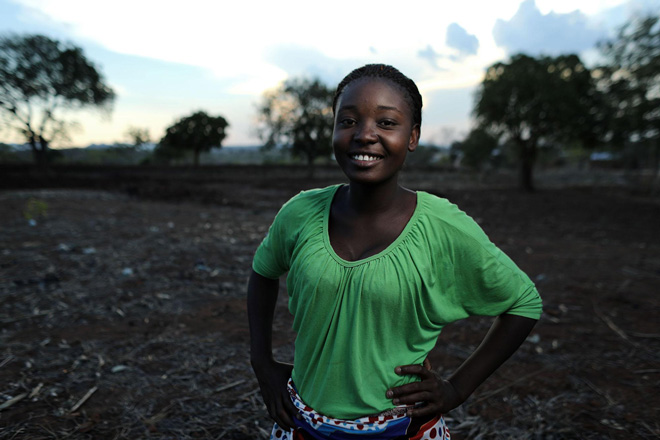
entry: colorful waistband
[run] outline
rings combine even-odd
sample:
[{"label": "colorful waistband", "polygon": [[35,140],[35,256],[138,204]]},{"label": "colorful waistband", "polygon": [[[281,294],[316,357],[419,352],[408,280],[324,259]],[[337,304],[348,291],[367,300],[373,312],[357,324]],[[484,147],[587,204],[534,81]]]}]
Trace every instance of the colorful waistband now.
[{"label": "colorful waistband", "polygon": [[[450,435],[442,416],[438,416],[423,425],[415,432],[408,432],[412,419],[406,415],[407,406],[400,406],[376,415],[350,420],[337,419],[320,414],[305,404],[298,394],[290,378],[287,386],[292,401],[302,416],[302,420],[294,419],[298,427],[291,431],[286,431],[275,424],[271,434],[271,440],[290,440],[309,437],[319,440],[353,440],[360,436],[367,435],[369,439],[385,440],[400,437],[407,438],[411,440],[450,440]],[[303,437],[302,430],[308,435]]]}]

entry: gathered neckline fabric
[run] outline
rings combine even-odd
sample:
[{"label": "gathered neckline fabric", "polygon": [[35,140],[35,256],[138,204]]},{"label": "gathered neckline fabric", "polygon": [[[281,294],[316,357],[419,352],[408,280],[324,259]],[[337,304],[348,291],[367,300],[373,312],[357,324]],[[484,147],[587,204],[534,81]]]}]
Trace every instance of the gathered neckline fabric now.
[{"label": "gathered neckline fabric", "polygon": [[330,241],[329,227],[330,215],[332,204],[339,190],[344,185],[340,184],[336,185],[327,201],[324,210],[322,230],[324,246],[333,259],[342,266],[349,267],[353,267],[368,263],[374,260],[381,258],[385,256],[397,248],[404,240],[416,223],[422,210],[420,206],[423,192],[419,191],[415,191],[416,199],[416,205],[412,215],[404,228],[394,241],[381,251],[373,255],[357,260],[352,261],[344,259],[337,254]]}]

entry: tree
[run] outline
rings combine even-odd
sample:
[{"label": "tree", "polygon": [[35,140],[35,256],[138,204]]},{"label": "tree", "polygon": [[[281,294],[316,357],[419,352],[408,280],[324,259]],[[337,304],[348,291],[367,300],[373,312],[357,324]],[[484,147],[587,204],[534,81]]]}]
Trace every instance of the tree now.
[{"label": "tree", "polygon": [[608,63],[598,70],[599,84],[608,98],[610,114],[608,129],[608,138],[613,145],[621,147],[630,141],[655,147],[655,155],[656,167],[660,159],[660,16],[645,16],[630,21],[620,29],[616,38],[599,45]]},{"label": "tree", "polygon": [[484,162],[488,160],[498,145],[498,138],[490,133],[483,127],[477,127],[471,130],[463,141],[455,143],[452,147],[459,149],[463,155],[463,161],[466,165],[475,169],[480,170]]},{"label": "tree", "polygon": [[333,130],[332,103],[334,91],[325,85],[318,79],[298,79],[294,78],[286,81],[276,89],[265,93],[258,111],[260,124],[259,135],[265,143],[264,147],[268,149],[278,146],[289,148],[294,156],[306,158],[311,174],[315,160],[319,157],[328,156],[332,153],[332,134]]},{"label": "tree", "polygon": [[109,111],[116,95],[94,65],[86,59],[81,49],[71,44],[65,44],[41,35],[13,36],[0,37],[0,113],[6,125],[22,134],[31,147],[36,164],[42,169],[46,168],[49,144],[53,141],[65,137],[71,124],[67,122],[58,115],[61,111],[89,107],[101,108]]},{"label": "tree", "polygon": [[163,157],[180,157],[184,155],[186,151],[192,151],[194,155],[194,165],[198,167],[200,153],[209,151],[213,148],[221,148],[221,144],[226,136],[225,130],[229,125],[227,121],[221,116],[210,116],[204,112],[199,111],[191,115],[182,118],[167,129],[165,135],[161,140],[156,150],[156,155]]},{"label": "tree", "polygon": [[599,124],[597,120],[600,96],[595,86],[590,70],[586,68],[577,55],[566,55],[534,58],[521,54],[512,57],[509,63],[499,62],[488,68],[486,75],[477,93],[474,112],[481,126],[490,130],[516,146],[520,169],[520,182],[522,189],[533,191],[533,170],[539,146],[560,143],[568,140],[581,142],[585,147],[593,147],[597,142]]},{"label": "tree", "polygon": [[131,126],[125,131],[125,136],[130,139],[131,144],[135,147],[138,148],[144,144],[149,143],[151,138],[150,137],[149,130],[146,128],[134,127],[136,126]]}]

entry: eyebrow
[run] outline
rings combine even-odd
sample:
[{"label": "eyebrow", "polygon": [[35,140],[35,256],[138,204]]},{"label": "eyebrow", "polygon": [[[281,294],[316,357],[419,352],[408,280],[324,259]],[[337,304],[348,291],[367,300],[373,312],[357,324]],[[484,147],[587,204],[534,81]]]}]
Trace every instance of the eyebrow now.
[{"label": "eyebrow", "polygon": [[[395,111],[399,113],[403,113],[401,110],[396,107],[390,106],[380,105],[376,107],[379,110],[390,110]],[[352,110],[356,108],[358,106],[354,105],[343,105],[337,110]]]}]

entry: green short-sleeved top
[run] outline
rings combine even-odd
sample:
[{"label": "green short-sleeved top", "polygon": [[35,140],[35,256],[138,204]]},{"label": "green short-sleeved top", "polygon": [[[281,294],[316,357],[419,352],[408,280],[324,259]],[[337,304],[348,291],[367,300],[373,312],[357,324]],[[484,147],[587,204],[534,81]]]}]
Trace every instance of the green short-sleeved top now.
[{"label": "green short-sleeved top", "polygon": [[399,237],[383,251],[359,261],[346,261],[335,253],[329,241],[328,226],[331,201],[340,185],[305,191],[294,197],[281,208],[254,257],[253,269],[262,276],[275,279],[288,271],[287,285],[290,312],[294,315],[294,329],[297,333],[292,377],[303,400],[320,413],[339,418],[352,419],[381,412],[394,406],[385,394],[388,388],[419,380],[412,376],[399,376],[394,373],[395,366],[422,363],[435,344],[444,325],[472,315],[494,316],[506,313],[537,319],[541,313],[541,300],[532,282],[505,254],[494,245],[472,219],[448,201],[425,192],[417,192],[417,205],[411,218]]}]

